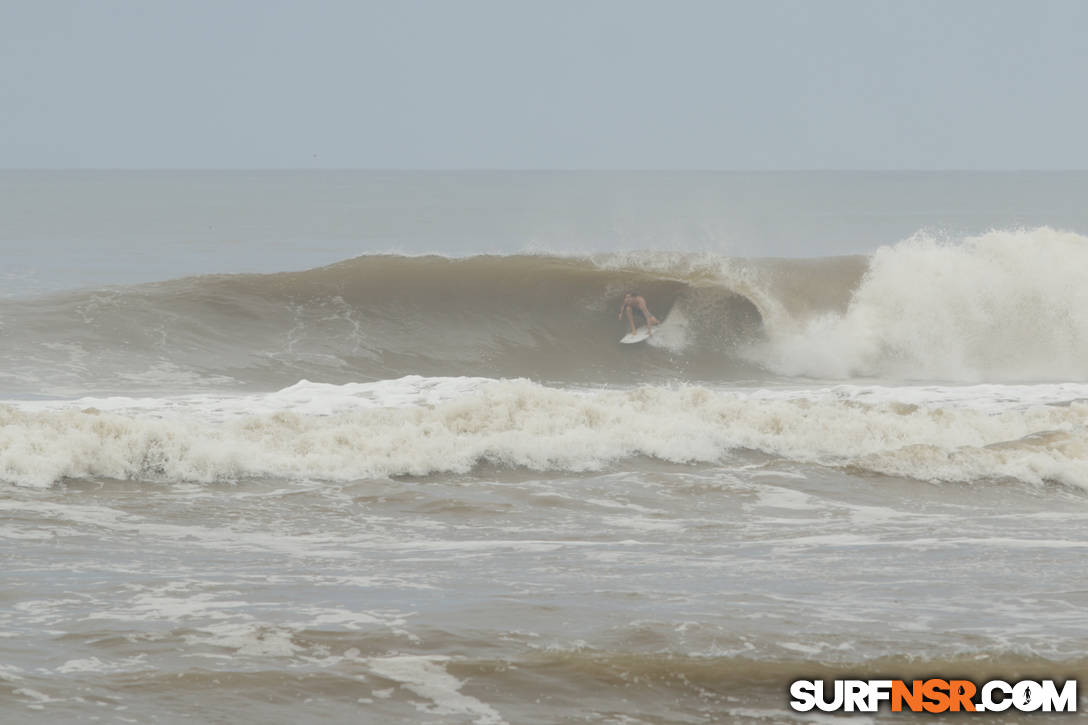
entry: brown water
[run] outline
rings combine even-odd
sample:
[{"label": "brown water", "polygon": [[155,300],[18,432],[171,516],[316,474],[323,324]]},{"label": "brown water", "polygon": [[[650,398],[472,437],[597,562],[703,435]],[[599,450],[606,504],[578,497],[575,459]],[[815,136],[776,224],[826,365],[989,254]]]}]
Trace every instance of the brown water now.
[{"label": "brown water", "polygon": [[468,475],[365,480],[341,484],[281,480],[209,485],[83,479],[42,490],[10,489],[1,501],[8,552],[6,606],[0,617],[4,710],[21,722],[180,721],[477,722],[805,722],[785,709],[785,683],[797,677],[953,672],[972,675],[1084,674],[1085,593],[1074,579],[1088,544],[1088,500],[1060,487],[1029,491],[1015,485],[952,486],[837,471],[744,453],[726,465],[679,466],[636,460],[602,473],[534,475],[486,467]]},{"label": "brown water", "polygon": [[[440,723],[766,723],[815,721],[788,709],[788,682],[797,678],[954,676],[972,679],[1061,679],[1088,675],[1088,576],[1088,302],[1083,281],[1088,252],[1082,175],[740,174],[4,174],[1,183],[0,401],[0,714],[4,722]],[[648,345],[620,345],[619,299],[635,286],[665,322]],[[1019,722],[1009,713],[978,722]]]}]

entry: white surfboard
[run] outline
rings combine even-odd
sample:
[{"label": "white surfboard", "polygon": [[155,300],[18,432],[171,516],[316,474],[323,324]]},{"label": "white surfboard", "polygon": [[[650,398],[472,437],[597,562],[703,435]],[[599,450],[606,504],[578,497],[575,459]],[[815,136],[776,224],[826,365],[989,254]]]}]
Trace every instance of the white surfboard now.
[{"label": "white surfboard", "polygon": [[645,325],[637,329],[634,333],[629,333],[619,340],[622,343],[629,344],[641,342],[647,339],[650,335],[650,331]]}]

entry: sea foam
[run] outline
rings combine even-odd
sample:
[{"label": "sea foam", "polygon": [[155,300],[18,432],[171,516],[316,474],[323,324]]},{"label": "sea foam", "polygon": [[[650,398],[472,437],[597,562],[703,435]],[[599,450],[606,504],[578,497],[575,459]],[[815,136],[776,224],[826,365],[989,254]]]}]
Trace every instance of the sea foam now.
[{"label": "sea foam", "polygon": [[866,376],[896,379],[978,381],[1088,380],[1088,287],[1083,283],[1088,265],[1088,237],[1043,227],[1030,230],[996,231],[954,242],[922,234],[893,246],[882,247],[871,256],[868,269],[844,312],[827,311],[806,320],[767,326],[769,341],[751,351],[755,360],[780,374],[842,379]]},{"label": "sea foam", "polygon": [[528,381],[418,377],[342,386],[305,383],[268,395],[174,399],[87,399],[65,402],[0,405],[0,479],[23,486],[47,486],[67,478],[95,477],[206,482],[266,477],[343,481],[388,476],[468,472],[481,463],[512,468],[573,471],[599,470],[636,456],[677,463],[718,463],[743,450],[755,450],[784,459],[936,481],[968,481],[1007,478],[1034,484],[1051,481],[1088,488],[1088,385],[988,386],[973,389],[861,387],[740,391],[687,385],[587,390],[557,389]]}]

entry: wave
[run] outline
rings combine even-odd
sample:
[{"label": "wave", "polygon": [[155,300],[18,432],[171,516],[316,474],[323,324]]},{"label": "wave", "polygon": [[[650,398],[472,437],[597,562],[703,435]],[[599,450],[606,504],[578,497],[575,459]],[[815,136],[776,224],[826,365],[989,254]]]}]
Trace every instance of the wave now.
[{"label": "wave", "polygon": [[[614,256],[591,259],[520,255],[464,258],[367,256],[308,271],[267,275],[204,276],[146,285],[74,293],[0,306],[5,341],[3,373],[9,388],[61,394],[97,390],[135,391],[167,386],[178,389],[234,385],[277,388],[306,377],[338,382],[395,378],[406,374],[473,375],[588,381],[690,377],[715,379],[757,374],[758,366],[742,359],[737,350],[763,336],[762,299],[803,310],[845,304],[843,278],[857,280],[864,266],[863,259],[738,261],[714,257],[641,255],[637,261]],[[623,292],[632,289],[641,292],[664,323],[652,344],[635,349],[617,344],[625,325],[616,318]],[[761,274],[766,289],[781,288],[781,295],[744,293]],[[826,275],[826,284],[811,280],[813,273]]]},{"label": "wave", "polygon": [[1088,287],[1083,283],[1088,264],[1088,237],[1044,227],[1032,230],[997,231],[957,241],[921,234],[899,244],[876,250],[845,311],[833,311],[778,329],[751,355],[779,374],[843,379],[868,376],[912,380],[991,381],[1088,380]]},{"label": "wave", "polygon": [[0,480],[27,486],[46,486],[70,477],[209,482],[264,477],[338,481],[438,473],[468,473],[480,465],[547,471],[590,471],[604,469],[626,459],[647,458],[682,464],[727,462],[751,450],[788,461],[939,482],[1017,481],[1031,485],[1055,483],[1088,489],[1088,385],[1057,387],[1054,401],[1045,402],[1033,388],[1026,399],[1010,403],[1016,389],[989,390],[989,403],[980,395],[958,403],[940,395],[916,402],[900,399],[898,389],[719,392],[702,386],[647,386],[624,390],[574,390],[549,387],[525,380],[412,379],[343,386],[303,383],[269,396],[245,396],[233,400],[210,396],[192,399],[125,399],[0,406]]},{"label": "wave", "polygon": [[[1047,229],[994,232],[953,242],[922,235],[864,257],[809,259],[735,259],[716,255],[648,252],[579,257],[537,255],[445,257],[367,256],[312,270],[268,275],[202,276],[152,284],[68,293],[32,300],[0,302],[0,385],[11,395],[76,395],[88,392],[242,388],[276,390],[303,378],[338,383],[396,378],[404,375],[522,377],[555,382],[662,382],[668,380],[722,381],[785,378],[981,381],[1088,380],[1088,289],[1081,281],[1088,264],[1088,237]],[[643,294],[663,324],[648,345],[618,345],[625,323],[616,319],[623,293],[633,289]]]}]

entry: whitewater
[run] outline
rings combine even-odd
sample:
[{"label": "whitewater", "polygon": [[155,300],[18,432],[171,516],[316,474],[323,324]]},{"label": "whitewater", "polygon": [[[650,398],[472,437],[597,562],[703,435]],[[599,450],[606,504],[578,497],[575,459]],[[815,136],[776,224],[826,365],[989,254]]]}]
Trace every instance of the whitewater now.
[{"label": "whitewater", "polygon": [[[0,619],[0,706],[22,722],[84,722],[103,716],[169,723],[187,720],[373,722],[808,722],[784,697],[792,678],[859,676],[1074,677],[1088,672],[1084,556],[1088,541],[1088,223],[1077,201],[1088,179],[1076,174],[871,174],[2,172],[0,239],[8,253],[0,304],[0,534],[10,581]],[[663,322],[648,343],[621,346],[620,300],[633,289]]]}]

